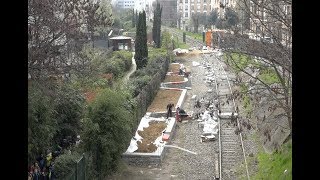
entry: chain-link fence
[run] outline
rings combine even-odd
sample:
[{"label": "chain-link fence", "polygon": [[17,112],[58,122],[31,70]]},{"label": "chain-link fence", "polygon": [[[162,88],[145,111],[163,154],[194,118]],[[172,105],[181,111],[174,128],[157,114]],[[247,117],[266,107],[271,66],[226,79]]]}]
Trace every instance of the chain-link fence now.
[{"label": "chain-link fence", "polygon": [[76,162],[71,173],[65,178],[62,180],[84,180],[88,179],[86,177],[86,159],[84,153],[81,158]]},{"label": "chain-link fence", "polygon": [[169,65],[169,61],[170,61],[169,57],[166,57],[164,62],[163,62],[159,68],[159,71],[153,76],[151,81],[142,89],[140,93],[135,99],[137,104],[136,119],[136,126],[133,126],[132,132],[135,132],[137,126],[140,121],[140,120],[144,115],[146,112],[148,107],[152,102],[158,91],[161,83],[164,79],[166,75]]}]

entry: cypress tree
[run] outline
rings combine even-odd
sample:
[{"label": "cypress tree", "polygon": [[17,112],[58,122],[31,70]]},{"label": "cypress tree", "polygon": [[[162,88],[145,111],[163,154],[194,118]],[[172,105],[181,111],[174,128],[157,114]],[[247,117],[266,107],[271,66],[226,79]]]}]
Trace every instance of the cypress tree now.
[{"label": "cypress tree", "polygon": [[132,15],[132,27],[135,27],[136,25],[136,20],[135,17],[136,19],[135,15],[134,10],[133,8]]},{"label": "cypress tree", "polygon": [[146,18],[145,11],[141,12],[143,13],[139,13],[138,22],[136,29],[136,33],[135,52],[135,58],[138,70],[146,66],[147,64],[148,53],[147,42],[146,23]]},{"label": "cypress tree", "polygon": [[160,9],[160,4],[157,2],[156,8],[154,12],[154,19],[152,32],[153,40],[154,41],[157,48],[160,48],[161,46],[161,42],[160,38],[161,32],[161,22],[162,6]]}]

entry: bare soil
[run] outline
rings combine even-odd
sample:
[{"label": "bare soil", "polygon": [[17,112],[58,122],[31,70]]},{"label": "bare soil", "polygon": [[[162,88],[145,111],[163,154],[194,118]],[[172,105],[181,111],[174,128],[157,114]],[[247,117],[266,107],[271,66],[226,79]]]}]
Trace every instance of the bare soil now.
[{"label": "bare soil", "polygon": [[98,90],[90,90],[84,93],[84,94],[86,101],[86,102],[91,103],[95,98],[98,92]]},{"label": "bare soil", "polygon": [[182,91],[174,90],[170,90],[160,89],[157,94],[152,103],[148,108],[147,112],[163,112],[168,110],[166,108],[169,103],[174,103],[172,104],[176,105],[181,95]]},{"label": "bare soil", "polygon": [[137,143],[138,145],[138,150],[134,151],[137,152],[141,152],[148,153],[155,152],[157,148],[153,143],[162,133],[162,131],[166,128],[167,124],[165,122],[161,121],[156,121],[154,120],[149,122],[149,127],[143,129],[143,131],[138,131],[138,134],[143,138],[142,141]]},{"label": "bare soil", "polygon": [[168,70],[168,72],[179,72],[180,66],[179,64],[170,64]]},{"label": "bare soil", "polygon": [[184,77],[183,76],[173,75],[166,75],[166,77],[164,81],[165,82],[177,82],[184,81]]}]

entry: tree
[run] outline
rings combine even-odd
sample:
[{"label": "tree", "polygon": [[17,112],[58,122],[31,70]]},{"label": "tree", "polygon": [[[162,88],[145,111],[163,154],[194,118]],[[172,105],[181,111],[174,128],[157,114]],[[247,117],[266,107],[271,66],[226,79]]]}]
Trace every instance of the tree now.
[{"label": "tree", "polygon": [[54,100],[53,107],[54,110],[53,117],[59,126],[56,132],[54,139],[55,143],[58,144],[65,138],[68,136],[75,138],[80,132],[80,121],[83,117],[84,103],[85,103],[84,98],[79,90],[73,87],[68,84],[63,85],[58,87],[56,96]]},{"label": "tree", "polygon": [[88,30],[90,33],[90,35],[92,43],[92,47],[94,48],[94,33],[95,31],[97,26],[101,25],[105,27],[105,26],[109,26],[112,25],[112,21],[110,12],[110,8],[108,8],[107,3],[106,5],[107,1],[101,1],[101,3],[98,3],[94,1],[87,0],[87,5],[84,9],[87,15],[86,17],[86,21]]},{"label": "tree", "polygon": [[147,64],[148,52],[147,41],[146,24],[146,20],[145,11],[139,13],[138,24],[136,30],[135,52],[135,59],[137,64],[137,68],[139,69],[145,67]]},{"label": "tree", "polygon": [[44,152],[53,145],[53,138],[58,127],[56,121],[54,121],[53,116],[54,111],[53,106],[53,99],[49,96],[48,91],[45,87],[41,86],[37,83],[33,83],[32,87],[28,91],[28,163],[31,164],[40,153]]},{"label": "tree", "polygon": [[136,26],[135,13],[134,8],[132,11],[132,27],[135,27]]},{"label": "tree", "polygon": [[239,22],[238,14],[232,9],[230,8],[226,8],[225,14],[226,20],[226,21],[227,28],[235,27]]},{"label": "tree", "polygon": [[106,89],[99,93],[95,101],[90,104],[88,110],[87,117],[84,122],[84,132],[83,136],[84,148],[86,151],[90,152],[93,158],[93,167],[99,177],[103,177],[116,169],[118,161],[121,157],[121,153],[125,151],[125,149],[130,141],[131,131],[131,126],[133,122],[133,117],[130,104],[128,104],[128,94],[122,92],[124,90],[118,91]]},{"label": "tree", "polygon": [[192,22],[194,26],[194,33],[198,33],[199,23],[200,14],[198,13],[194,13],[191,17]]},{"label": "tree", "polygon": [[216,9],[215,9],[211,11],[209,15],[208,20],[209,25],[215,25],[217,21],[218,17],[218,14]]},{"label": "tree", "polygon": [[162,47],[163,47],[168,50],[171,49],[172,49],[172,43],[171,34],[167,31],[165,30],[162,34],[161,38],[162,42]]},{"label": "tree", "polygon": [[[29,0],[28,3],[28,72],[32,79],[37,79],[50,76],[48,75],[58,75],[70,73],[70,71],[77,62],[76,53],[82,50],[82,46],[87,40],[84,34],[87,26],[88,30],[93,32],[95,26],[100,25],[99,23],[103,21],[106,25],[110,25],[111,19],[111,15],[107,13],[99,13],[99,5],[92,5],[93,3],[88,0],[77,1],[71,0],[58,0],[54,1],[48,0],[39,1],[35,0]],[[96,18],[101,19],[96,21]]]},{"label": "tree", "polygon": [[160,38],[161,32],[161,21],[162,7],[160,7],[160,3],[158,1],[156,7],[156,8],[154,12],[154,17],[152,33],[153,41],[154,41],[157,48],[160,48],[161,46],[161,42]]}]

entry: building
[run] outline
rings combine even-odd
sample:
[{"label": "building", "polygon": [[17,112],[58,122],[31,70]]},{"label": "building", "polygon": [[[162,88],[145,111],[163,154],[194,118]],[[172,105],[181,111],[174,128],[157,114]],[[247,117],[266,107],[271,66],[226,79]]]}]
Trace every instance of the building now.
[{"label": "building", "polygon": [[208,15],[209,15],[212,10],[217,10],[219,17],[223,17],[223,16],[225,12],[225,7],[229,7],[234,8],[236,5],[237,0],[177,0],[177,24],[178,28],[186,30],[190,27],[190,21],[193,14],[198,13],[204,13]]},{"label": "building", "polygon": [[292,20],[291,1],[282,1],[260,0],[250,0],[250,27],[251,33],[255,35],[258,40],[262,39],[272,42],[282,43],[284,46],[291,47],[292,41]]},{"label": "building", "polygon": [[[170,26],[172,27],[176,27],[177,19],[177,0],[158,0],[158,1],[162,7],[162,12],[161,17],[162,25]],[[156,6],[156,2],[155,1],[153,9],[154,7],[154,10]]]},{"label": "building", "polygon": [[130,50],[131,52],[132,48],[132,39],[131,37],[123,36],[116,36],[118,37],[113,37],[109,39],[112,41],[113,50],[115,51],[122,50]]},{"label": "building", "polygon": [[135,5],[135,0],[117,0],[116,3],[115,2],[117,8],[130,9],[134,9]]}]

